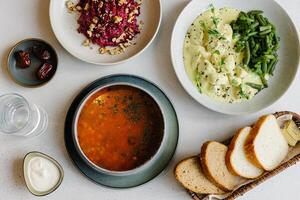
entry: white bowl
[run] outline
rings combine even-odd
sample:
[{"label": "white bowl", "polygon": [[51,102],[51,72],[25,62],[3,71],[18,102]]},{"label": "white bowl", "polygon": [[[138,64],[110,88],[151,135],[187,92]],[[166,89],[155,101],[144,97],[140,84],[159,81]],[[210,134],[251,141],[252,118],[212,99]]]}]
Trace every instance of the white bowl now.
[{"label": "white bowl", "polygon": [[[50,5],[49,12],[50,16],[50,20],[53,31],[57,39],[61,44],[69,53],[78,58],[84,61],[95,64],[102,65],[109,65],[118,64],[126,61],[138,55],[142,52],[148,47],[155,37],[159,29],[162,15],[161,10],[161,4],[160,0],[143,0],[141,6],[141,13],[138,19],[143,21],[141,33],[137,35],[133,42],[137,43],[126,49],[124,53],[117,55],[101,55],[99,52],[99,46],[95,45],[92,45],[92,49],[83,46],[82,42],[86,39],[84,35],[78,33],[77,30],[78,26],[77,21],[78,15],[75,13],[69,13],[66,7],[67,0],[51,0]],[[76,3],[76,0],[72,1]]]},{"label": "white bowl", "polygon": [[[284,94],[291,84],[296,74],[299,62],[299,41],[296,29],[293,23],[288,15],[281,6],[272,0],[206,0],[193,0],[182,11],[177,20],[173,30],[171,42],[171,55],[174,69],[179,80],[186,91],[197,101],[208,108],[221,113],[238,115],[256,112],[270,106]],[[236,8],[243,11],[256,10],[260,10],[264,11],[264,15],[276,26],[280,39],[279,60],[274,73],[269,82],[269,87],[263,90],[252,99],[245,102],[232,104],[219,102],[205,95],[199,93],[196,87],[189,78],[185,70],[183,59],[183,45],[185,35],[189,27],[196,18],[196,17],[209,8],[209,4],[212,4],[217,8],[227,7]]]}]

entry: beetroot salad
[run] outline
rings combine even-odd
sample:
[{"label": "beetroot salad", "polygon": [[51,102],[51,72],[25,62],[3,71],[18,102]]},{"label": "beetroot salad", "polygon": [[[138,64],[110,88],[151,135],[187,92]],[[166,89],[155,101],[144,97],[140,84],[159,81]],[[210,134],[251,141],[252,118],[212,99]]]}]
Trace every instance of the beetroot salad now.
[{"label": "beetroot salad", "polygon": [[[96,44],[100,46],[100,53],[105,53],[108,51],[105,47],[115,47],[122,51],[129,46],[132,45],[132,40],[136,35],[140,33],[139,23],[137,18],[140,14],[140,7],[141,3],[135,0],[80,0],[76,5],[72,3],[68,2],[67,7],[72,11],[76,11],[80,13],[79,17],[77,21],[79,25],[78,32],[85,35],[87,39],[83,43],[84,46],[89,46],[90,42]],[[110,52],[108,53],[115,54]],[[115,52],[116,54],[119,52]]]}]

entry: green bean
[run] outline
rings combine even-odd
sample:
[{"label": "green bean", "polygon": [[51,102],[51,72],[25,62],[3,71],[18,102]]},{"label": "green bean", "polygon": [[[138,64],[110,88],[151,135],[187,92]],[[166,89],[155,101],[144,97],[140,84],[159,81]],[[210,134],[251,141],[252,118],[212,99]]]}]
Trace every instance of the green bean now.
[{"label": "green bean", "polygon": [[279,49],[280,45],[278,44],[274,45],[273,51],[274,50],[275,51]]},{"label": "green bean", "polygon": [[248,65],[250,61],[251,55],[250,50],[249,43],[247,40],[246,45],[246,50],[244,60],[244,65]]},{"label": "green bean", "polygon": [[251,32],[249,33],[248,33],[247,37],[251,37],[257,35],[259,33],[257,32]]},{"label": "green bean", "polygon": [[260,47],[261,46],[257,43],[256,42],[254,49],[252,50],[252,54],[255,55],[256,55],[257,52]]},{"label": "green bean", "polygon": [[255,19],[255,15],[250,14],[250,16],[248,13],[249,18],[253,19],[254,21]]},{"label": "green bean", "polygon": [[239,15],[239,17],[243,17],[244,15],[244,17],[248,15],[244,12],[242,10]]},{"label": "green bean", "polygon": [[244,21],[246,21],[246,23],[250,23],[249,24],[255,21],[255,20],[245,16],[241,16],[240,19]]},{"label": "green bean", "polygon": [[239,26],[237,24],[233,24],[232,27],[233,30],[239,30]]},{"label": "green bean", "polygon": [[254,68],[259,69],[257,68],[261,68],[261,62],[258,61],[254,66]]},{"label": "green bean", "polygon": [[260,32],[259,35],[262,36],[267,34],[271,32],[273,30],[268,29],[267,30]]},{"label": "green bean", "polygon": [[268,25],[266,26],[260,26],[259,28],[260,32],[267,30],[271,30],[272,28],[272,26]]},{"label": "green bean", "polygon": [[270,74],[271,69],[276,61],[276,59],[271,59],[273,60],[270,60],[268,64],[268,68],[267,73]]},{"label": "green bean", "polygon": [[257,91],[261,91],[263,89],[263,85],[258,84],[254,83],[246,82],[248,83],[244,83],[247,85],[253,88],[259,90]]},{"label": "green bean", "polygon": [[262,18],[262,15],[257,15],[257,20],[259,21],[260,25],[266,26],[264,25],[266,25],[266,21],[265,23],[263,16]]},{"label": "green bean", "polygon": [[251,38],[250,36],[249,41],[249,45],[252,50],[254,48],[256,43],[255,42],[252,36]]},{"label": "green bean", "polygon": [[270,68],[269,74],[273,75],[273,73],[275,69],[275,67],[278,61],[278,58],[276,58],[274,63],[272,63],[272,66]]},{"label": "green bean", "polygon": [[233,39],[236,39],[240,37],[240,34],[236,32],[233,32]]},{"label": "green bean", "polygon": [[279,38],[276,33],[276,28],[267,18],[262,15],[263,12],[259,10],[252,10],[247,13],[243,12],[240,13],[238,18],[230,24],[233,30],[234,38],[236,42],[235,48],[236,52],[240,52],[244,51],[244,57],[243,62],[246,67],[261,77],[261,80],[264,86],[267,87],[267,81],[264,76],[267,74],[273,75],[274,69],[275,71],[275,66],[278,61],[278,56],[276,52],[280,45],[279,42]]},{"label": "green bean", "polygon": [[271,44],[272,46],[271,41],[268,34],[265,38],[265,42],[267,47],[267,51],[271,50]]},{"label": "green bean", "polygon": [[261,68],[261,67],[259,64],[258,67],[254,70],[254,74],[255,73],[260,76],[263,74]]},{"label": "green bean", "polygon": [[262,70],[263,74],[267,73],[268,69],[267,63],[265,59],[262,63]]},{"label": "green bean", "polygon": [[275,59],[275,56],[273,55],[264,55],[264,58],[267,59],[272,60],[270,59]]},{"label": "green bean", "polygon": [[264,12],[260,10],[253,10],[249,12],[248,11],[248,15],[254,15],[261,14]]},{"label": "green bean", "polygon": [[258,25],[259,27],[259,22],[256,22],[250,25],[250,29],[253,29],[257,27]]},{"label": "green bean", "polygon": [[262,16],[264,20],[267,24],[271,24],[268,19],[268,18]]},{"label": "green bean", "polygon": [[267,81],[263,75],[260,76],[262,82],[264,86],[264,87],[268,87],[268,85]]}]

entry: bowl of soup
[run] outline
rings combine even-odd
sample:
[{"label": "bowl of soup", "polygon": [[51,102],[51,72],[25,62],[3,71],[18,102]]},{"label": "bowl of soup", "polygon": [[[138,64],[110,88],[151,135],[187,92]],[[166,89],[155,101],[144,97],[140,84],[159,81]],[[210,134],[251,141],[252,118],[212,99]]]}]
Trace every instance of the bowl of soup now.
[{"label": "bowl of soup", "polygon": [[83,105],[78,116],[77,127],[77,139],[81,152],[84,156],[93,166],[102,170],[106,170],[118,172],[132,170],[142,165],[151,159],[155,154],[159,148],[163,138],[164,132],[164,123],[162,113],[158,105],[152,97],[144,91],[135,87],[127,85],[112,85],[100,89],[87,98]]},{"label": "bowl of soup", "polygon": [[108,186],[117,187],[129,187],[138,185],[149,180],[154,177],[162,171],[170,160],[176,148],[178,136],[178,125],[175,111],[170,101],[158,87],[151,83],[138,77],[127,75],[115,75],[98,80],[87,87],[77,100],[77,107],[74,112],[72,127],[72,138],[76,152],[85,165],[98,175],[103,175],[95,181]]}]

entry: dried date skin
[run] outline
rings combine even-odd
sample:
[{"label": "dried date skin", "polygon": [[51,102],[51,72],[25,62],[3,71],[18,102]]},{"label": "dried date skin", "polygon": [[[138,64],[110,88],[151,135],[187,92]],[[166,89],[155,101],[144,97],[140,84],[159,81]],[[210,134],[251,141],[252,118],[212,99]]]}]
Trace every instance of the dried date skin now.
[{"label": "dried date skin", "polygon": [[41,60],[49,60],[51,56],[50,52],[44,48],[40,46],[35,46],[32,48],[32,52],[33,52],[35,56]]},{"label": "dried date skin", "polygon": [[53,69],[54,69],[52,65],[48,63],[43,63],[39,69],[38,68],[37,74],[37,78],[40,80],[44,80],[48,78],[52,75],[53,71]]},{"label": "dried date skin", "polygon": [[23,68],[28,68],[30,66],[31,62],[30,56],[28,52],[24,51],[19,51],[15,53],[17,63],[16,63],[18,67]]}]

